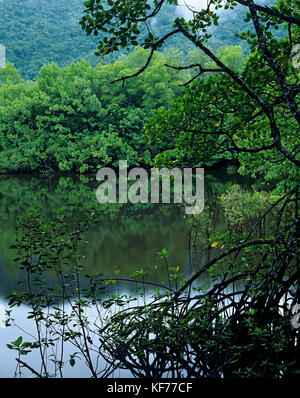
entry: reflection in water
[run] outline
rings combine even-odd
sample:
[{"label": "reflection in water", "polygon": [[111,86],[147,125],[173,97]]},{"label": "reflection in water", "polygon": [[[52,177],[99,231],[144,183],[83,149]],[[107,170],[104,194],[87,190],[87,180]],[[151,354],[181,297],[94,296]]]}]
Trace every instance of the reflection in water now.
[{"label": "reflection in water", "polygon": [[[184,211],[176,204],[165,205],[139,204],[115,204],[113,205],[99,205],[99,223],[92,227],[86,240],[82,242],[80,250],[85,257],[83,273],[100,273],[110,277],[115,269],[120,271],[119,277],[128,277],[133,271],[142,268],[151,272],[150,280],[166,284],[166,270],[155,256],[163,247],[167,248],[171,253],[169,261],[172,266],[179,266],[185,278],[207,261],[208,252],[202,251],[194,258],[188,249],[189,235],[186,227]],[[11,291],[18,290],[17,281],[23,278],[14,260],[15,255],[10,246],[15,242],[15,229],[17,217],[22,216],[33,204],[41,208],[43,218],[52,218],[55,209],[63,207],[65,212],[71,216],[75,209],[67,205],[77,198],[81,203],[78,212],[95,204],[95,193],[97,183],[94,177],[46,176],[0,176],[0,305],[6,306],[6,298]],[[210,174],[205,177],[205,204],[210,206],[215,230],[224,229],[224,219],[218,203],[218,196],[228,190],[233,183],[244,183],[224,174]],[[10,328],[0,328],[1,357],[0,362],[0,377],[12,377],[15,366],[15,356],[4,346],[24,333],[11,326]],[[13,311],[17,322],[24,330],[32,330],[32,324],[26,317],[26,308],[22,306]],[[66,370],[66,376],[90,376],[74,368]],[[129,294],[136,294],[136,287],[121,284],[118,288],[123,292],[125,288]],[[126,372],[119,375],[127,377]]]},{"label": "reflection in water", "polygon": [[[28,307],[23,305],[14,309],[14,318],[17,325],[21,325],[21,328],[17,327],[0,328],[0,342],[1,346],[0,369],[0,378],[9,378],[14,377],[17,363],[16,358],[18,357],[17,353],[7,348],[6,344],[16,340],[19,336],[23,335],[23,342],[28,341],[32,341],[36,340],[33,338],[36,334],[35,326],[33,321],[27,319]],[[82,366],[83,364],[78,361],[76,366],[72,367],[67,361],[64,367],[64,377],[81,378],[87,378],[92,376],[87,366]],[[29,363],[35,370],[40,371],[39,367],[41,362],[38,350],[34,350],[28,356],[21,358],[25,361]],[[131,377],[130,371],[124,370],[115,370],[109,377]],[[74,346],[70,343],[66,343],[64,347],[64,352],[65,358],[69,358],[74,351]],[[33,377],[31,371],[25,368],[22,368],[22,377]],[[90,319],[96,318],[96,313],[92,310],[88,315]],[[105,365],[103,359],[100,359],[99,368],[104,367]],[[54,365],[50,362],[49,368],[50,374],[54,369]],[[0,300],[0,305],[5,306],[5,302]],[[67,314],[69,309],[67,306],[66,310]]]}]

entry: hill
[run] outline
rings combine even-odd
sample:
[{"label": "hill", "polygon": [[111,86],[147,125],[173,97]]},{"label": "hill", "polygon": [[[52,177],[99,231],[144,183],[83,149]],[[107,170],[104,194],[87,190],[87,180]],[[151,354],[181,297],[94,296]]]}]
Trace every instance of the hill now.
[{"label": "hill", "polygon": [[[88,60],[94,67],[98,61],[94,53],[97,48],[97,37],[89,36],[82,30],[79,22],[83,16],[84,0],[0,0],[0,13],[1,17],[0,34],[0,43],[6,47],[6,57],[8,61],[13,63],[23,78],[33,80],[37,77],[40,68],[44,65],[54,62],[61,67],[67,66],[72,62],[82,59]],[[212,36],[209,42],[210,47],[215,50],[221,46],[232,46],[241,44],[240,40],[236,38],[234,34],[250,28],[244,21],[245,14],[244,7],[236,7],[234,11],[223,11],[220,16],[220,25],[217,29],[213,26],[210,31]],[[160,35],[167,31],[174,18],[174,14],[180,15],[180,7],[165,5],[162,9],[151,28],[154,34]],[[186,53],[192,46],[183,38],[175,37],[167,44]],[[114,53],[113,58],[107,57],[106,62],[113,62],[119,55]],[[243,44],[244,53],[247,54],[246,44]],[[271,4],[273,0],[266,1]]]}]

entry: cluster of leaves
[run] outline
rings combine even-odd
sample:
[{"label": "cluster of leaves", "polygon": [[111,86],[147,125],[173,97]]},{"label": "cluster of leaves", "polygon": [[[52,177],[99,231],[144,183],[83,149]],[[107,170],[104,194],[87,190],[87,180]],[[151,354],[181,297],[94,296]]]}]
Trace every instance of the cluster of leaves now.
[{"label": "cluster of leaves", "polygon": [[[113,80],[134,72],[141,67],[150,51],[139,48],[127,57],[123,56],[114,64],[100,65],[94,70],[88,62],[82,61],[61,70],[55,63],[41,69],[36,83],[24,82],[13,65],[9,63],[0,72],[0,163],[0,172],[27,172],[53,169],[65,172],[88,172],[105,165],[118,166],[118,160],[127,159],[129,166],[138,165],[148,165],[152,157],[164,149],[166,140],[157,141],[145,135],[144,127],[155,109],[168,106],[172,101],[184,92],[183,83],[192,76],[189,71],[179,71],[165,68],[164,64],[178,65],[183,55],[174,50],[163,53],[156,53],[149,68],[137,78],[127,81],[126,85],[110,84]],[[218,50],[218,54],[224,62],[236,69],[240,67],[243,55],[240,47],[223,47]],[[212,66],[209,59],[196,50],[190,50],[184,57],[187,62],[203,62],[206,67]]]},{"label": "cluster of leaves", "polygon": [[231,230],[235,227],[239,227],[246,224],[250,225],[257,221],[267,210],[271,206],[281,197],[271,192],[261,191],[257,191],[253,193],[243,191],[239,185],[233,185],[227,194],[222,194],[220,198],[222,207],[224,208],[225,213],[228,224],[229,230]]},{"label": "cluster of leaves", "polygon": [[[154,45],[157,50],[174,46],[185,53],[193,47],[189,41],[179,36],[170,37],[169,45],[161,40],[167,32],[171,31],[176,17],[188,20],[191,27],[196,31],[202,33],[205,39],[210,39],[210,45],[213,51],[225,45],[232,46],[239,44],[239,40],[233,35],[236,30],[244,30],[246,25],[244,21],[245,15],[244,7],[235,5],[234,9],[229,1],[224,9],[231,8],[230,19],[225,12],[214,12],[221,8],[221,1],[216,1],[216,10],[207,14],[206,10],[200,10],[198,5],[186,6],[175,0],[147,0],[138,2],[124,1],[120,2],[88,0],[84,2],[85,7],[83,16],[80,23],[88,35],[99,37],[97,56],[104,56],[120,51],[120,48],[130,50],[133,46],[140,45],[146,48],[150,48]],[[242,49],[248,53],[249,47],[245,42]],[[275,0],[271,0],[267,2],[272,5]],[[278,36],[283,34],[279,29]]]}]

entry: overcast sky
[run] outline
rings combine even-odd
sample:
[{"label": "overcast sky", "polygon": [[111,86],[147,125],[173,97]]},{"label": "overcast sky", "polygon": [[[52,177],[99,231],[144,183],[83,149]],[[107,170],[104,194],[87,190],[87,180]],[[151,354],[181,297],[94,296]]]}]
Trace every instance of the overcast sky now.
[{"label": "overcast sky", "polygon": [[[195,11],[199,11],[204,8],[205,10],[207,7],[208,0],[178,0],[178,3],[177,10],[178,15],[182,16],[186,19],[191,19],[193,15],[191,11],[189,11],[188,7],[193,10]],[[213,9],[213,7],[210,8]]]}]

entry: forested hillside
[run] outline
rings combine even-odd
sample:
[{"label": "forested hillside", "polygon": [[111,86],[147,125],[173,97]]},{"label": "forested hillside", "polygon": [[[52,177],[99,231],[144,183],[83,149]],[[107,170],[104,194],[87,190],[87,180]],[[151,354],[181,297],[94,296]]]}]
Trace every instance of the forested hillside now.
[{"label": "forested hillside", "polygon": [[[84,59],[90,61],[92,66],[96,65],[99,61],[94,54],[97,48],[98,37],[88,36],[83,32],[79,23],[84,7],[84,0],[0,0],[0,7],[1,22],[0,27],[0,43],[6,47],[8,61],[13,63],[24,79],[35,79],[41,67],[53,61],[61,67],[67,66],[73,61]],[[238,7],[228,16],[226,12],[222,13],[220,21],[225,21],[216,29],[212,26],[210,30],[212,37],[209,43],[214,50],[221,46],[241,44],[234,34],[238,31],[243,31],[246,25],[244,21],[245,11],[242,7]],[[180,11],[180,7],[166,5],[151,25],[152,32],[156,35],[168,30],[172,24],[174,18]],[[168,47],[175,47],[185,52],[193,47],[188,41],[180,37],[173,37],[168,44]],[[114,54],[114,58],[108,56],[105,62],[111,62],[117,58],[118,54]],[[243,50],[246,52],[247,44]]]},{"label": "forested hillside", "polygon": [[0,32],[0,43],[6,46],[7,55],[7,60],[15,64],[16,67],[24,78],[28,79],[32,79],[36,77],[40,68],[44,65],[52,61],[56,62],[62,66],[68,65],[71,61],[75,61],[84,58],[89,60],[95,65],[96,59],[94,55],[94,51],[96,44],[95,40],[86,37],[78,22],[81,16],[82,10],[82,0],[2,0],[0,3],[0,13],[1,17]]}]

